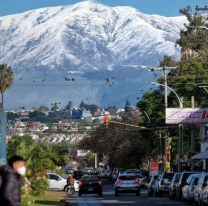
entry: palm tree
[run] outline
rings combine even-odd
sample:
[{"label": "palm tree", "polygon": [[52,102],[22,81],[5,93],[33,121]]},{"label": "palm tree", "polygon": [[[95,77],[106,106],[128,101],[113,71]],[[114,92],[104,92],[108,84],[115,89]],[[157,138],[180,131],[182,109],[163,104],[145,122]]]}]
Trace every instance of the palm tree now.
[{"label": "palm tree", "polygon": [[3,111],[3,104],[4,98],[4,94],[7,88],[10,88],[12,85],[14,77],[14,74],[11,67],[9,67],[5,64],[0,64],[0,90],[2,97],[2,106],[1,110]]}]

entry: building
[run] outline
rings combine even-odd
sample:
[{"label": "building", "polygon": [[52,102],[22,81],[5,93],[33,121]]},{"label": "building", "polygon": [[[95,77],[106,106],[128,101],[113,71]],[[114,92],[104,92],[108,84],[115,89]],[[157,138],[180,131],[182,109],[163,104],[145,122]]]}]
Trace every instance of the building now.
[{"label": "building", "polygon": [[91,115],[90,111],[82,110],[73,110],[72,113],[72,119],[78,119],[91,117]]}]

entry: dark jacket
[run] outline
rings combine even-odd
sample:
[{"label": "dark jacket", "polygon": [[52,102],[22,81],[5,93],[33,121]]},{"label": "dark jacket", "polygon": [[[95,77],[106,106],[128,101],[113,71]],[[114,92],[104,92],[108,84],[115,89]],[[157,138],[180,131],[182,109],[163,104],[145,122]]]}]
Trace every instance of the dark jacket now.
[{"label": "dark jacket", "polygon": [[10,166],[9,165],[5,165],[1,167],[0,168],[0,175],[2,178],[2,183],[0,189],[0,205],[3,206],[21,206],[20,187],[18,182],[20,177],[16,171]]}]

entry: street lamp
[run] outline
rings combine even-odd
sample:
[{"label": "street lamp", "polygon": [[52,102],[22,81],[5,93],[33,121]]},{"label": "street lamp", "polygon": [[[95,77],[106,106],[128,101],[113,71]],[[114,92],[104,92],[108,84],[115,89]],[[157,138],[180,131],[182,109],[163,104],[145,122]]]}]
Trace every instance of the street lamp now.
[{"label": "street lamp", "polygon": [[[183,124],[179,124],[179,153],[182,154],[183,152]],[[181,99],[180,99],[178,95],[173,89],[166,85],[162,84],[160,84],[152,82],[153,85],[157,85],[166,87],[170,89],[176,96],[179,102],[180,107],[182,110],[183,106],[183,103]],[[179,171],[183,172],[182,171],[183,165],[181,164],[183,163],[179,163]],[[166,159],[167,161],[167,158]]]},{"label": "street lamp", "polygon": [[153,82],[151,84],[155,85],[162,86],[166,87],[167,86],[167,88],[169,88],[176,96],[179,102],[180,108],[183,108],[183,103],[176,92],[174,91],[176,90],[174,90],[168,86],[166,85],[157,83]]}]

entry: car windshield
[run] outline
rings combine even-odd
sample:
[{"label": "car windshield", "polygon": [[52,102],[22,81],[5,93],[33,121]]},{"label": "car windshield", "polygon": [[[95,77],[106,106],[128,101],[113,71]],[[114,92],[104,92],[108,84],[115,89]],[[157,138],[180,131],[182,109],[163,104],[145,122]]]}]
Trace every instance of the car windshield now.
[{"label": "car windshield", "polygon": [[192,173],[185,173],[182,178],[182,181],[186,181],[191,174],[194,174]]},{"label": "car windshield", "polygon": [[82,171],[75,171],[74,173],[75,175],[82,174]]},{"label": "car windshield", "polygon": [[122,180],[132,180],[137,179],[136,176],[131,175],[128,175],[124,176],[119,176],[119,179]]},{"label": "car windshield", "polygon": [[157,180],[159,176],[153,176],[154,179]]},{"label": "car windshield", "polygon": [[175,174],[176,173],[165,173],[163,177],[165,179],[172,180],[172,179]]},{"label": "car windshield", "polygon": [[81,181],[97,181],[100,179],[96,176],[92,176],[88,175],[90,176],[83,176],[81,179]]},{"label": "car windshield", "polygon": [[175,179],[177,181],[179,181],[181,176],[181,174],[176,174]]}]

